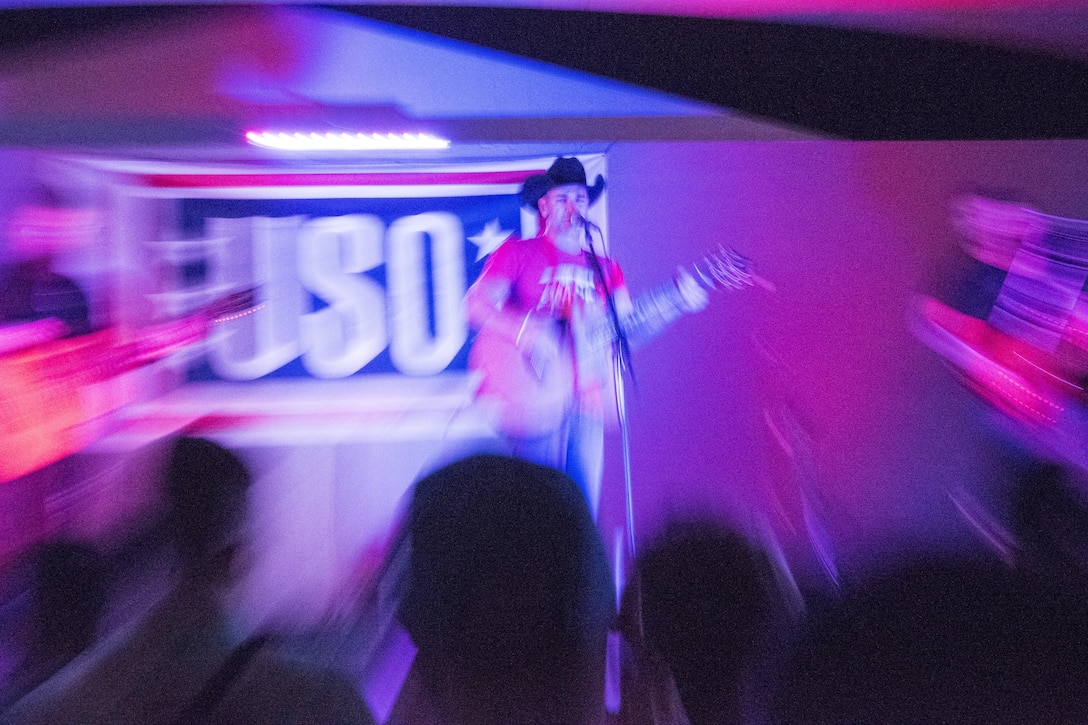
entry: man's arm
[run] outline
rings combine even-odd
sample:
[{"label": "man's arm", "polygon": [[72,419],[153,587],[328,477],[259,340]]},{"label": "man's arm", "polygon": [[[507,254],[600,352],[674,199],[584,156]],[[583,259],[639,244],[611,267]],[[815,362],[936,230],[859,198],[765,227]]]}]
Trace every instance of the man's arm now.
[{"label": "man's arm", "polygon": [[627,313],[621,311],[617,294],[617,306],[630,345],[634,347],[644,344],[658,335],[682,315],[698,312],[705,308],[709,301],[709,296],[705,288],[689,273],[681,268],[677,276],[670,283],[640,296],[633,301],[627,296]]},{"label": "man's arm", "polygon": [[473,329],[489,335],[498,335],[508,340],[533,359],[546,362],[558,355],[558,344],[554,321],[547,317],[515,310],[508,304],[512,287],[512,282],[498,276],[486,274],[487,270],[470,288],[466,300],[468,322]]}]

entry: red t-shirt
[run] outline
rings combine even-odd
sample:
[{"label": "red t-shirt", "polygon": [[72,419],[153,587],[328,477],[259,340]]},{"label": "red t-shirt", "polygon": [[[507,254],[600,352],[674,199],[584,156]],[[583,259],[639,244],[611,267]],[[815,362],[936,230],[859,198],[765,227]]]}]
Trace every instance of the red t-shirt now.
[{"label": "red t-shirt", "polygon": [[[575,307],[594,316],[600,311],[605,311],[605,291],[596,276],[587,252],[570,254],[559,249],[547,239],[538,237],[530,240],[511,239],[500,246],[490,257],[484,267],[482,277],[506,280],[511,284],[510,297],[507,302],[515,311],[527,313],[532,312],[566,321],[571,320]],[[608,288],[613,291],[625,286],[623,275],[618,265],[608,257],[598,256]]]},{"label": "red t-shirt", "polygon": [[[509,295],[503,305],[504,309],[517,315],[536,315],[569,324],[566,335],[571,342],[569,352],[575,373],[572,401],[584,412],[600,415],[602,408],[602,390],[611,387],[610,347],[585,343],[592,329],[606,325],[609,313],[603,284],[594,269],[588,252],[568,253],[558,249],[549,239],[538,237],[531,239],[511,239],[502,244],[487,261],[481,274],[481,280],[502,280],[510,285]],[[621,269],[612,259],[597,256],[607,288],[613,292],[626,286]],[[490,381],[485,380],[482,392],[486,394],[495,389]]]}]

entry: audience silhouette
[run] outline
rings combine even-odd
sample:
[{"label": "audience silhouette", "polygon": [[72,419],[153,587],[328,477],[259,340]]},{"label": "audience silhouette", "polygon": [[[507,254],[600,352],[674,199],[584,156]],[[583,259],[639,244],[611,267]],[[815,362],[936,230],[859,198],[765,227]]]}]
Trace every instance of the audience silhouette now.
[{"label": "audience silhouette", "polygon": [[245,638],[237,633],[223,602],[237,570],[236,552],[243,543],[249,471],[238,456],[218,444],[202,438],[180,437],[172,442],[162,483],[168,507],[161,526],[177,560],[175,580],[164,598],[141,617],[80,656],[9,709],[2,721],[12,723],[283,723],[302,722],[373,723],[372,718],[350,681],[335,671],[290,662],[279,656],[276,636],[267,633]]},{"label": "audience silhouette", "polygon": [[[676,520],[640,552],[616,613],[610,569],[598,530],[578,486],[562,472],[502,454],[470,454],[425,475],[413,488],[399,538],[396,616],[416,648],[414,660],[386,723],[393,725],[580,723],[708,725],[741,722],[1058,722],[1088,722],[1088,588],[1079,522],[1085,510],[1061,469],[1041,464],[1026,470],[1011,515],[1019,553],[1015,560],[975,551],[954,556],[905,556],[895,566],[863,579],[846,579],[834,598],[810,599],[801,619],[785,598],[781,573],[759,544],[719,520]],[[20,675],[6,685],[4,723],[375,723],[356,685],[362,674],[336,662],[293,657],[287,637],[273,632],[242,633],[226,605],[245,543],[250,471],[238,455],[211,440],[184,436],[170,441],[161,486],[165,507],[153,530],[136,539],[146,545],[164,544],[173,573],[162,597],[118,630],[102,630],[117,561],[88,544],[58,538],[42,545],[26,560],[32,613]],[[618,714],[605,713],[605,652],[610,630],[622,635],[622,702]]]},{"label": "audience silhouette", "polygon": [[759,712],[765,707],[764,659],[769,655],[776,616],[784,611],[771,564],[760,548],[739,533],[710,519],[672,522],[638,557],[636,570],[624,592],[620,617],[630,656],[623,687],[623,722],[677,722],[683,719],[695,725],[757,721]]},{"label": "audience silhouette", "polygon": [[94,643],[107,600],[109,583],[107,559],[96,549],[87,543],[63,538],[46,540],[31,550],[20,567],[23,571],[13,578],[25,582],[28,606],[20,619],[23,624],[19,629],[22,655],[17,675],[4,686],[0,709],[10,704],[46,680],[74,658]]},{"label": "audience silhouette", "polygon": [[1068,579],[1049,577],[986,559],[917,558],[847,594],[840,603],[812,616],[784,673],[776,714],[780,722],[1072,723],[1088,721],[1088,681],[1082,676],[1088,663],[1088,598],[1084,589]]},{"label": "audience silhouette", "polygon": [[416,697],[403,696],[393,711],[393,722],[486,723],[592,723],[603,717],[604,655],[607,631],[615,616],[611,581],[604,550],[583,494],[572,480],[560,471],[504,456],[480,453],[452,463],[417,482],[409,510],[407,526],[411,549],[407,587],[400,609],[400,619],[419,650],[405,690]]}]

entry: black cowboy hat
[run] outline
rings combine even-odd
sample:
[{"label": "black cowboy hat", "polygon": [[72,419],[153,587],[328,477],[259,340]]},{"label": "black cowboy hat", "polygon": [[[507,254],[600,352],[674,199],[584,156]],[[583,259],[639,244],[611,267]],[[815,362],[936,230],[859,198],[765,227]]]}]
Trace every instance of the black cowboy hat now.
[{"label": "black cowboy hat", "polygon": [[553,163],[546,173],[532,175],[526,179],[520,193],[521,203],[535,211],[537,210],[537,203],[552,187],[575,184],[587,187],[589,204],[593,204],[604,190],[605,182],[602,176],[598,175],[593,185],[589,186],[583,165],[576,157],[559,157]]}]

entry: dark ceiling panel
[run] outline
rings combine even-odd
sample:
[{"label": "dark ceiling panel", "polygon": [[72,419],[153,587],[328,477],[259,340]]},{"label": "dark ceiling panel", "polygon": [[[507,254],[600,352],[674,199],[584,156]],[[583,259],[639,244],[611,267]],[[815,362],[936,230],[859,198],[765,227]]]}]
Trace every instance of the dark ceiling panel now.
[{"label": "dark ceiling panel", "polygon": [[49,7],[0,10],[0,51],[10,54],[53,44],[63,44],[106,31],[149,26],[160,22],[190,17],[200,13],[213,12],[213,6],[164,5],[134,5],[79,7]]},{"label": "dark ceiling panel", "polygon": [[[849,139],[1031,139],[1088,137],[1088,116],[1082,104],[1088,95],[1088,60],[948,39],[893,34],[853,28],[708,18],[551,10],[423,6],[337,5],[336,10],[668,92],[829,135]],[[73,39],[212,12],[223,5],[154,5],[0,10],[0,52],[10,57],[32,48],[70,43]]]},{"label": "dark ceiling panel", "polygon": [[339,5],[339,10],[684,96],[841,137],[856,139],[1005,139],[1076,138],[1088,136],[1088,114],[1083,113],[1083,100],[1088,92],[1088,63],[1079,59],[953,40],[890,34],[866,30],[738,20],[591,12],[489,8]]}]

